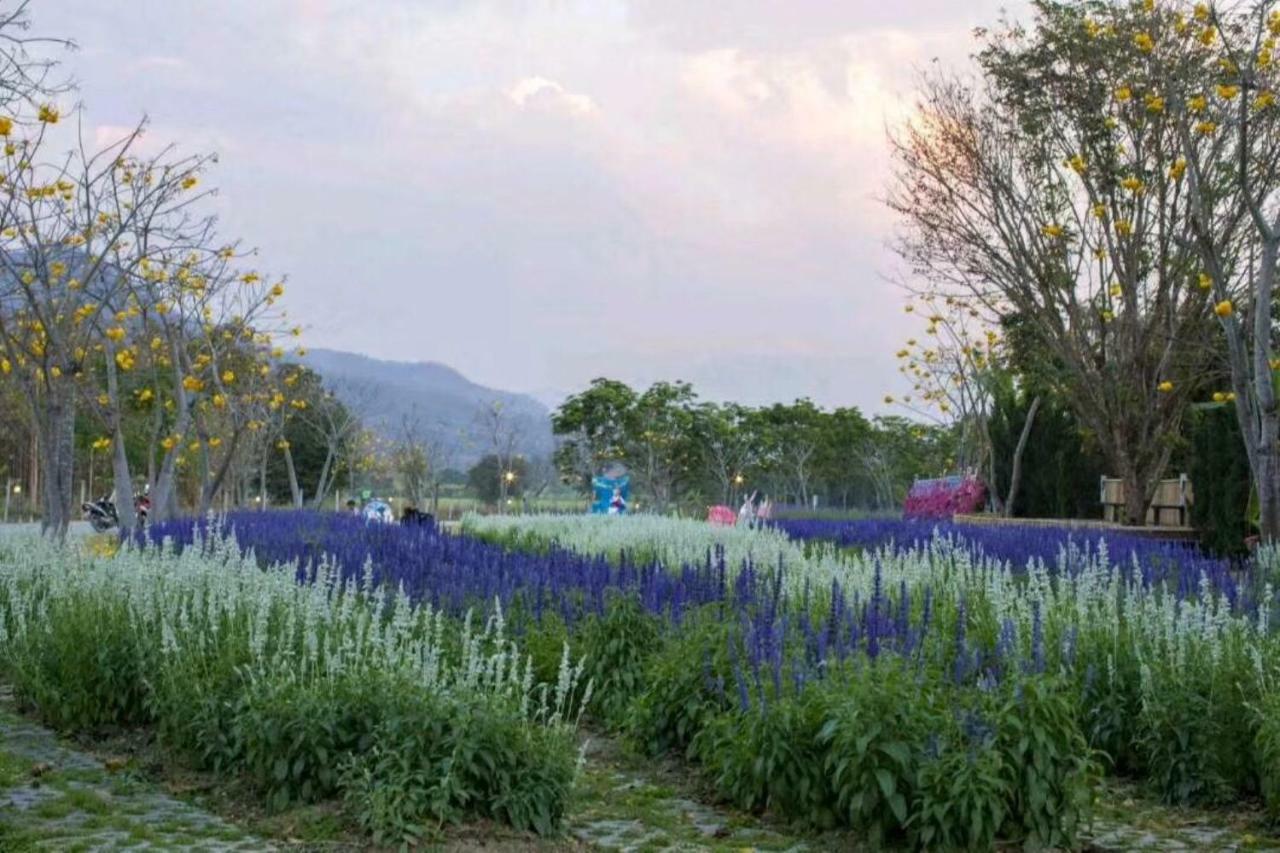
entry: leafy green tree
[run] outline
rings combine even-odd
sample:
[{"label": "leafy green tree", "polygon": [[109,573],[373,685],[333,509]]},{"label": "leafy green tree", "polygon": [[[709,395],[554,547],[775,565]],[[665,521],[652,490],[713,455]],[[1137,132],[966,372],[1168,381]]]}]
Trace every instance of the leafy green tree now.
[{"label": "leafy green tree", "polygon": [[503,498],[520,498],[524,493],[528,479],[528,465],[523,456],[514,456],[507,465],[495,454],[487,454],[467,471],[467,485],[485,504],[498,505]]},{"label": "leafy green tree", "polygon": [[598,378],[582,393],[570,397],[553,413],[552,424],[554,433],[563,438],[555,453],[555,462],[563,478],[585,490],[590,488],[592,478],[608,463],[624,461],[629,419],[637,398],[636,392],[621,381]]}]

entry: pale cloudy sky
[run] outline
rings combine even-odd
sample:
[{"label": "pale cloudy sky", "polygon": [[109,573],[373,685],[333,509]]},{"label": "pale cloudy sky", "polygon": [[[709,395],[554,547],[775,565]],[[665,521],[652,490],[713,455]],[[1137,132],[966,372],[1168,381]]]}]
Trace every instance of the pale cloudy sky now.
[{"label": "pale cloudy sky", "polygon": [[117,0],[40,0],[32,5],[38,31],[74,37],[80,48],[66,63],[79,81],[88,121],[107,130],[151,116],[151,138],[220,153],[218,205],[226,230],[261,248],[265,268],[290,274],[290,314],[308,327],[307,343],[389,358],[444,361],[484,384],[529,392],[573,391],[598,374],[644,383],[661,378],[690,380],[708,396],[756,403],[807,396],[827,405],[855,404],[874,411],[886,390],[898,390],[893,351],[917,329],[902,311],[884,241],[892,222],[877,200],[886,178],[885,129],[910,109],[913,70],[934,58],[962,64],[972,47],[971,27],[995,22],[1002,4],[993,0],[502,0]]}]

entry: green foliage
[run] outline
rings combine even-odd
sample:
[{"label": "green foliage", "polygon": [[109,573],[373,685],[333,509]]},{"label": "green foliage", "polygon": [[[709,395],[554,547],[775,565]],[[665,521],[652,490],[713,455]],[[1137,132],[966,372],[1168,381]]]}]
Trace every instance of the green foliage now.
[{"label": "green foliage", "polygon": [[[517,456],[510,459],[505,465],[497,455],[489,454],[481,458],[467,473],[468,488],[487,504],[493,505],[499,502],[504,492],[507,497],[518,498],[523,494],[528,477],[528,464],[524,458]],[[503,480],[508,473],[513,474],[513,478]]]},{"label": "green foliage", "polygon": [[[1101,518],[1102,512],[1099,500],[1099,479],[1107,469],[1092,442],[1086,440],[1077,420],[1059,395],[1041,390],[1041,405],[1036,413],[1022,459],[1020,487],[1014,502],[1014,516],[1033,518]],[[1014,454],[1035,393],[1014,387],[1011,381],[993,383],[994,395],[990,429],[995,465],[996,491],[1003,501],[1008,495]]]},{"label": "green foliage", "polygon": [[824,506],[885,508],[899,504],[909,484],[917,477],[941,473],[954,449],[954,432],[897,417],[869,419],[852,406],[825,411],[806,399],[759,408],[699,401],[691,385],[660,382],[640,393],[615,380],[596,379],[589,388],[567,400],[553,416],[553,429],[563,439],[554,459],[564,480],[586,490],[593,474],[616,462],[630,468],[635,487],[649,507],[661,511],[676,503],[700,516],[708,503],[735,503],[745,494],[769,495],[779,504],[790,502],[808,505],[810,497],[817,494]]},{"label": "green foliage", "polygon": [[580,647],[586,661],[586,676],[593,685],[593,712],[610,727],[623,725],[630,702],[643,689],[646,664],[659,644],[659,621],[645,611],[634,598],[618,596],[608,602],[604,617],[593,617],[582,630]]},{"label": "green foliage", "polygon": [[931,735],[935,734],[942,714],[931,691],[916,689],[908,672],[888,669],[854,680],[848,693],[834,693],[818,737],[825,751],[823,763],[843,823],[867,834],[875,845],[904,838],[913,807],[919,792],[919,761]]},{"label": "green foliage", "polygon": [[145,723],[151,719],[147,698],[147,677],[153,670],[147,645],[139,643],[130,625],[128,609],[124,602],[80,593],[50,602],[38,630],[12,638],[4,656],[11,662],[8,674],[20,703],[35,709],[44,721],[57,729],[76,730]]},{"label": "green foliage", "polygon": [[1269,816],[1273,821],[1280,820],[1280,693],[1270,691],[1253,710],[1256,718],[1257,732],[1255,738],[1256,760],[1261,791]]},{"label": "green foliage", "polygon": [[830,827],[836,823],[835,800],[829,786],[820,735],[824,722],[825,704],[815,690],[794,698],[780,699],[747,713],[732,711],[713,717],[693,739],[691,749],[709,773],[719,793],[737,807],[749,811],[772,810],[787,818],[818,827]]},{"label": "green foliage", "polygon": [[1077,709],[1070,695],[1054,677],[1024,679],[1001,696],[993,710],[997,747],[1004,755],[1004,766],[1012,773],[1010,821],[1010,835],[1024,839],[1029,846],[1040,848],[1070,848],[1075,846],[1078,834],[1087,824],[1097,766],[1077,721]]},{"label": "green foliage", "polygon": [[687,751],[694,737],[728,707],[724,694],[724,684],[731,676],[726,657],[726,631],[721,625],[710,621],[702,624],[695,624],[667,640],[651,658],[644,674],[645,689],[630,706],[626,729],[643,754],[658,756],[677,750]]},{"label": "green foliage", "polygon": [[1232,555],[1244,554],[1245,539],[1250,533],[1248,515],[1252,491],[1249,462],[1233,404],[1206,404],[1192,407],[1185,429],[1189,444],[1188,454],[1188,468],[1194,492],[1191,517],[1204,545],[1217,553]]},{"label": "green foliage", "polygon": [[550,834],[564,818],[575,772],[572,738],[567,734],[528,724],[504,705],[461,702],[447,694],[424,700],[392,695],[371,733],[371,749],[352,757],[342,777],[346,800],[359,823],[370,832],[376,843],[411,844],[431,838],[443,825],[476,816],[493,817],[518,829]]}]

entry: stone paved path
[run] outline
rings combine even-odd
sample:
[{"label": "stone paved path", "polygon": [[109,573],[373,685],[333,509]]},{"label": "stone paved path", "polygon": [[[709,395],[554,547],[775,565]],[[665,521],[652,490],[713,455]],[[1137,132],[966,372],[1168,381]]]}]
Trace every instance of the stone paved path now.
[{"label": "stone paved path", "polygon": [[51,732],[0,709],[0,850],[10,853],[32,850],[83,851],[183,850],[216,852],[273,850],[270,844],[253,838],[226,821],[162,793],[127,772],[113,772],[97,760],[62,744]]}]

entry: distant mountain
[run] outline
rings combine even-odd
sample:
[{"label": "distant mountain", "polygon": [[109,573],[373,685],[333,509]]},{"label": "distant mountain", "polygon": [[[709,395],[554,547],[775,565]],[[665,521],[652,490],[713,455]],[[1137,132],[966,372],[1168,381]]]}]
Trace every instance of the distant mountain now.
[{"label": "distant mountain", "polygon": [[480,411],[496,402],[502,403],[504,416],[517,426],[520,435],[517,451],[531,457],[548,454],[554,448],[547,406],[530,396],[488,388],[472,382],[451,367],[435,362],[403,362],[385,361],[358,354],[324,349],[310,349],[305,364],[320,374],[343,402],[357,410],[369,427],[390,440],[399,437],[406,419],[414,420],[422,432],[447,450],[447,466],[465,469],[490,450],[490,441],[479,420]]}]

